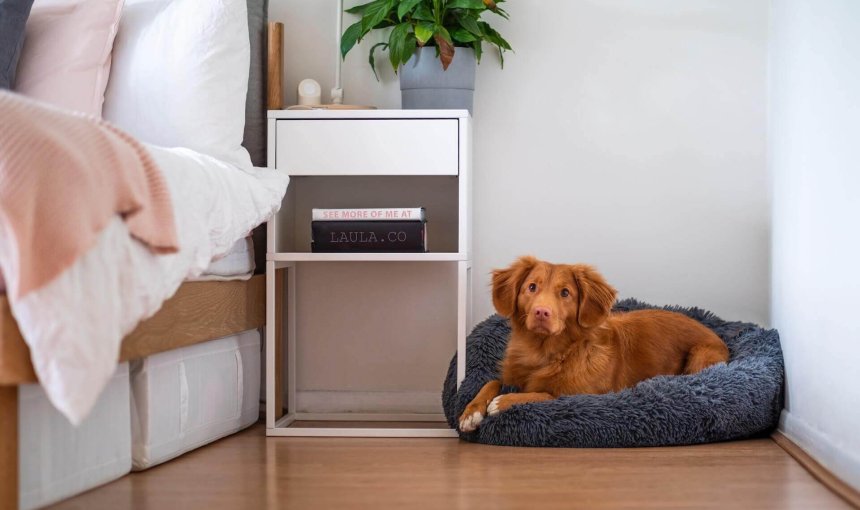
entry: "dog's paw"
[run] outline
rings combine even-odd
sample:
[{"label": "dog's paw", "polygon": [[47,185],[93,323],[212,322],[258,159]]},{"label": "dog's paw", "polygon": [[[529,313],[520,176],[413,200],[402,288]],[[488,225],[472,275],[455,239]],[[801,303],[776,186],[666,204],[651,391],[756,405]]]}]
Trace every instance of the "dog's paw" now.
[{"label": "dog's paw", "polygon": [[469,413],[467,412],[462,415],[460,419],[459,426],[460,431],[465,432],[471,432],[477,429],[477,428],[483,420],[484,416],[480,411],[476,411]]},{"label": "dog's paw", "polygon": [[488,406],[488,415],[494,416],[505,410],[510,406],[505,404],[505,395],[499,395],[492,400]]}]

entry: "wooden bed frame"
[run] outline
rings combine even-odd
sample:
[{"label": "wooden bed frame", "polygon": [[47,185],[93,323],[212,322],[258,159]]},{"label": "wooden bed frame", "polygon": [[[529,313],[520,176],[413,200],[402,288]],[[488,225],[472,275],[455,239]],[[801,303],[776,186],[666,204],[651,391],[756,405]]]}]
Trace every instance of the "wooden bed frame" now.
[{"label": "wooden bed frame", "polygon": [[[124,362],[254,329],[262,328],[266,322],[266,275],[259,274],[245,280],[185,282],[173,297],[166,301],[155,315],[139,324],[137,328],[122,341],[119,362]],[[30,358],[29,349],[20,332],[5,295],[0,295],[0,510],[17,510],[19,505],[19,469],[18,434],[19,418],[18,385],[39,383]],[[281,93],[281,53],[283,25],[279,23],[269,23],[265,26],[268,45],[266,87],[268,95],[265,99],[267,109],[281,109],[283,99]],[[281,319],[283,315],[282,305],[277,302],[275,312],[276,364],[282,363]],[[284,270],[280,270],[272,277],[272,285],[283,289]],[[283,394],[277,390],[275,397],[276,407],[283,409]]]}]

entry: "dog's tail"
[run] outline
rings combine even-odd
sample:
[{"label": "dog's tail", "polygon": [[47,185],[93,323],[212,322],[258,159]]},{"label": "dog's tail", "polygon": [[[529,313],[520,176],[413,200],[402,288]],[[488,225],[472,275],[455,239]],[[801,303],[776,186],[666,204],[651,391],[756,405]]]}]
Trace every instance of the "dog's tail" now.
[{"label": "dog's tail", "polygon": [[721,341],[698,344],[692,347],[687,357],[684,374],[695,374],[708,367],[721,362],[727,362],[729,359],[729,352],[727,346]]}]

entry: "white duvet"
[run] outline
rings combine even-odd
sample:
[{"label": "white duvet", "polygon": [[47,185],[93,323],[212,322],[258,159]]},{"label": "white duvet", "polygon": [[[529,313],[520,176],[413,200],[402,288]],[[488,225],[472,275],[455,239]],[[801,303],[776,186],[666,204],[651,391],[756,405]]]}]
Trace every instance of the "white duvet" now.
[{"label": "white duvet", "polygon": [[34,368],[51,402],[74,424],[80,423],[87,415],[116,368],[122,338],[142,320],[154,314],[165,300],[173,295],[184,279],[199,276],[214,258],[227,252],[235,242],[279,209],[289,178],[280,171],[265,169],[241,170],[234,166],[187,149],[168,149],[146,145],[163,172],[172,198],[180,248],[177,254],[154,255],[142,244],[130,236],[124,222],[118,217],[112,220],[91,249],[71,267],[50,283],[18,300],[13,310],[20,329],[30,348]]}]

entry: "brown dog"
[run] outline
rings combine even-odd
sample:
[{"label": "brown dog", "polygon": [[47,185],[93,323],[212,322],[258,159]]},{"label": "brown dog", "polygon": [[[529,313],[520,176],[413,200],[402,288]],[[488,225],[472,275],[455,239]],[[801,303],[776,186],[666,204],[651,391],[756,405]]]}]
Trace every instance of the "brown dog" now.
[{"label": "brown dog", "polygon": [[[620,313],[610,311],[617,293],[595,269],[587,265],[558,265],[540,261],[532,257],[521,257],[510,268],[493,271],[493,302],[498,313],[511,319],[511,335],[501,367],[501,379],[486,384],[461,415],[459,424],[462,431],[473,431],[487,414],[494,415],[515,405],[554,399],[562,395],[607,393],[630,387],[645,379],[659,375],[694,374],[711,365],[728,360],[729,352],[723,341],[713,332],[696,321],[678,313],[658,310],[645,310]],[[502,384],[518,387],[522,393],[499,394]]]}]

